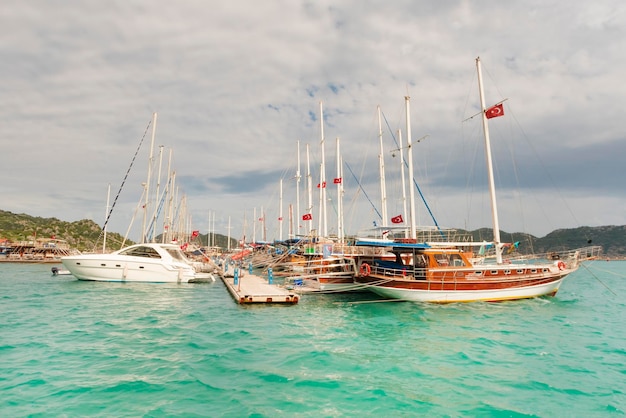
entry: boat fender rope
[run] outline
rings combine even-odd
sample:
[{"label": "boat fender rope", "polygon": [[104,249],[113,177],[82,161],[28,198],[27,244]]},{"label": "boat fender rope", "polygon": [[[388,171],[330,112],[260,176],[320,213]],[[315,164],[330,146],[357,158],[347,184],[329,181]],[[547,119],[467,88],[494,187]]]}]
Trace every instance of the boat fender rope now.
[{"label": "boat fender rope", "polygon": [[360,267],[360,274],[361,276],[366,277],[370,275],[371,273],[371,267],[370,265],[366,263],[362,263]]}]

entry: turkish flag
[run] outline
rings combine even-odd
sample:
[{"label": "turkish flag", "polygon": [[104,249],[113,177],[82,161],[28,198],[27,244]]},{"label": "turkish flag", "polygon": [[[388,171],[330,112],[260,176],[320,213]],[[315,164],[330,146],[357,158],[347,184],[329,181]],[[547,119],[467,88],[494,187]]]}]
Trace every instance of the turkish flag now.
[{"label": "turkish flag", "polygon": [[403,218],[401,214],[397,216],[391,218],[391,222],[395,224],[403,223]]},{"label": "turkish flag", "polygon": [[312,220],[312,215],[310,214],[305,214],[302,216],[302,220],[304,221],[308,220]]},{"label": "turkish flag", "polygon": [[321,185],[321,187],[319,183],[318,182],[317,188],[325,188],[326,186],[326,182],[322,182]]},{"label": "turkish flag", "polygon": [[335,183],[333,184],[341,184],[342,182],[342,178],[334,178],[333,182]]},{"label": "turkish flag", "polygon": [[504,115],[503,105],[501,102],[500,104],[493,106],[485,111],[487,119],[502,116]]}]

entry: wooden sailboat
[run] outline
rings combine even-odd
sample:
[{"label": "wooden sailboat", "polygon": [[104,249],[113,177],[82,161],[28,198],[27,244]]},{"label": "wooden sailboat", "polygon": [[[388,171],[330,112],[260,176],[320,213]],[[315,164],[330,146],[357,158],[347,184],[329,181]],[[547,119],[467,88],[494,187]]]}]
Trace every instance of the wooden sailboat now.
[{"label": "wooden sailboat", "polygon": [[[529,298],[556,294],[566,276],[577,270],[582,260],[597,257],[602,248],[596,246],[532,257],[502,257],[505,245],[501,242],[488,125],[488,119],[503,115],[502,103],[486,108],[484,98],[480,61],[477,57],[476,64],[478,79],[482,121],[486,152],[494,238],[495,258],[491,261],[485,258],[474,258],[474,253],[479,243],[466,243],[417,241],[416,236],[413,197],[411,195],[411,238],[385,242],[377,241],[359,241],[357,245],[383,249],[396,255],[395,262],[374,257],[359,258],[359,273],[355,281],[369,286],[372,291],[384,297],[412,301],[444,303],[482,301],[496,301]],[[407,99],[407,127],[409,158],[409,175],[412,176],[411,142]]]}]

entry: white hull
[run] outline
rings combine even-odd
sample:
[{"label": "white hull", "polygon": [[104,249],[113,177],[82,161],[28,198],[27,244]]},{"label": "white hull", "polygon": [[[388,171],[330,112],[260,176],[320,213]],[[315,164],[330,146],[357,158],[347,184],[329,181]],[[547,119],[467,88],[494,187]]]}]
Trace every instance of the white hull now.
[{"label": "white hull", "polygon": [[405,289],[380,286],[370,286],[369,289],[373,292],[383,297],[416,302],[451,303],[459,302],[500,301],[533,298],[548,295],[554,295],[558,290],[563,280],[563,278],[547,283],[538,285],[515,288],[484,290],[460,291],[447,291],[412,289]]},{"label": "white hull", "polygon": [[[62,258],[63,266],[72,273],[77,279],[85,281],[121,282],[170,283],[187,283],[196,279],[196,272],[192,265],[185,262],[184,256],[180,255],[178,260],[169,256],[172,252],[176,253],[181,250],[176,246],[152,244],[141,245],[141,249],[148,247],[154,248],[153,257],[128,255],[133,246],[111,254],[87,254]],[[155,257],[157,250],[162,257]]]}]

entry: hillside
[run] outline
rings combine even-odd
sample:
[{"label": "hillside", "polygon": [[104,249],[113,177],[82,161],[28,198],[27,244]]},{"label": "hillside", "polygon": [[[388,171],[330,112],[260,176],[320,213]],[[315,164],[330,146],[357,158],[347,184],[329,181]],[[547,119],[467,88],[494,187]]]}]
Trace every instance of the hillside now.
[{"label": "hillside", "polygon": [[[520,242],[518,250],[522,253],[541,253],[579,248],[592,245],[602,246],[602,255],[612,258],[626,258],[626,225],[620,226],[581,227],[569,229],[561,229],[553,231],[541,238],[525,233],[509,233],[501,230],[501,238],[503,242]],[[489,240],[492,236],[492,229],[484,228],[469,232],[475,240]]]},{"label": "hillside", "polygon": [[[72,222],[67,222],[54,218],[35,217],[24,214],[15,214],[11,212],[0,210],[0,240],[5,239],[16,242],[32,240],[43,237],[48,238],[53,237],[67,241],[70,246],[81,251],[91,251],[102,246],[101,226],[90,220],[83,220]],[[119,250],[123,241],[123,235],[107,231],[107,250]],[[215,234],[215,244],[226,249],[228,238],[219,234]],[[207,243],[207,235],[201,235],[197,238],[202,243]],[[236,239],[231,239],[231,247],[235,247],[237,243]],[[127,240],[124,245],[130,245],[135,242]]]},{"label": "hillside", "polygon": [[[502,231],[501,236],[503,242],[520,242],[519,251],[523,253],[538,253],[583,247],[589,245],[597,245],[602,246],[604,256],[615,258],[626,258],[626,225],[616,226],[582,227],[570,229],[562,229],[556,230],[543,237],[539,238],[525,233],[510,233]],[[82,220],[74,222],[67,222],[54,218],[47,218],[35,217],[24,214],[17,214],[0,210],[0,237],[15,241],[31,240],[37,237],[54,237],[65,240],[73,247],[83,251],[92,251],[96,245],[102,245],[101,232],[101,226],[90,220]],[[107,237],[107,248],[113,250],[119,249],[122,242],[123,236],[117,233],[108,232]],[[490,240],[492,235],[489,227],[468,232],[477,240]],[[215,234],[215,241],[216,245],[223,248],[227,247],[228,237],[220,234]],[[201,234],[198,238],[201,243],[207,244],[207,234]],[[236,239],[231,238],[231,248],[237,247]],[[126,244],[132,243],[127,240]]]}]

